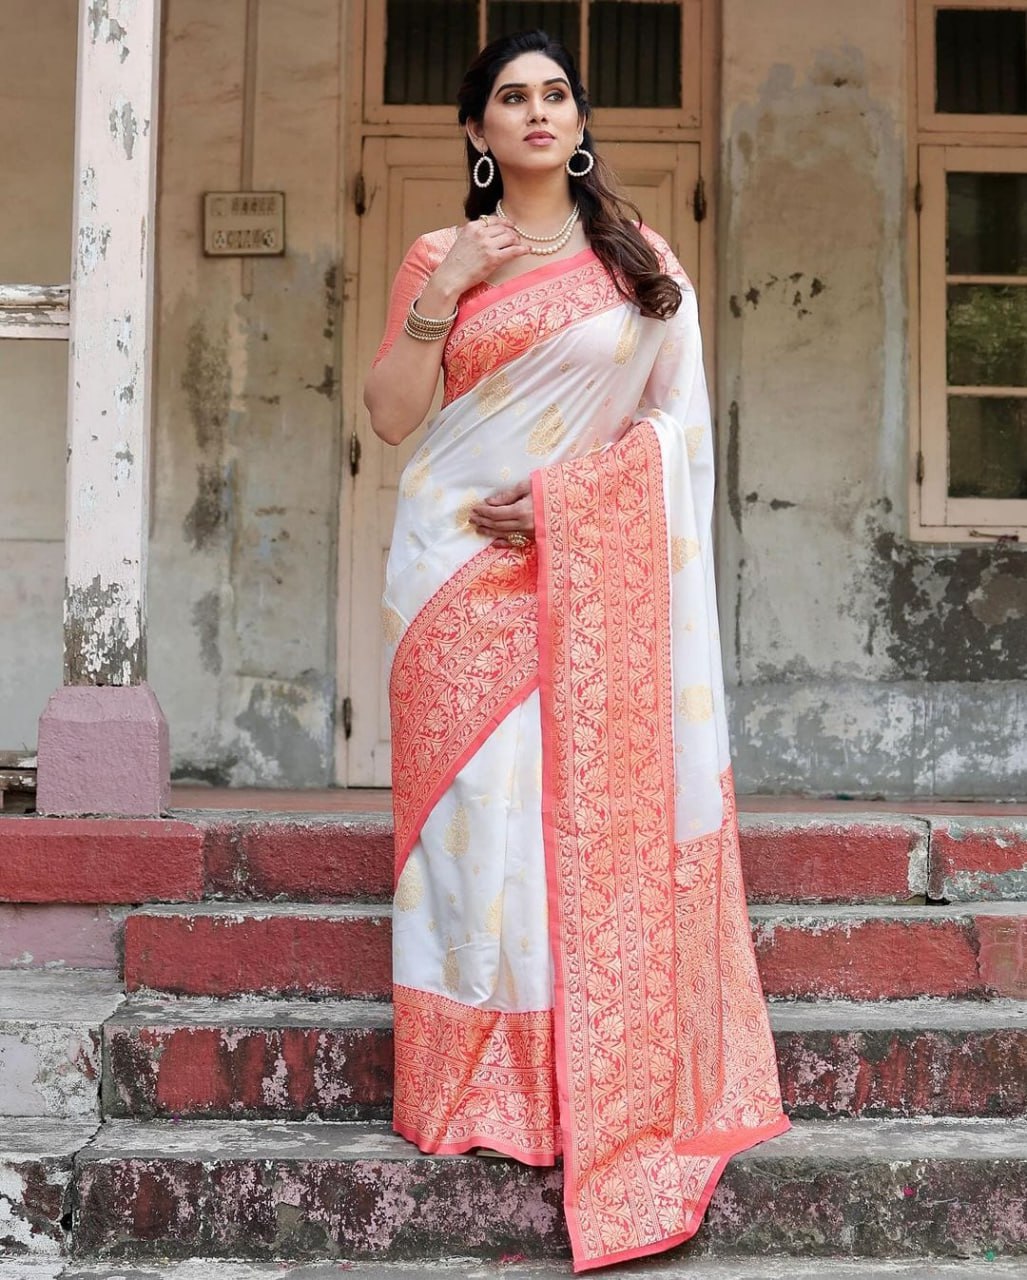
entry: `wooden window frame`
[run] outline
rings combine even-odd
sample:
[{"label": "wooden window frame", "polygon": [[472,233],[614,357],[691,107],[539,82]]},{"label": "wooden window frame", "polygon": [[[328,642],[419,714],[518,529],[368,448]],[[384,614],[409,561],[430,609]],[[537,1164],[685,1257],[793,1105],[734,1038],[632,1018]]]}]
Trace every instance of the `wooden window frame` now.
[{"label": "wooden window frame", "polygon": [[[662,3],[680,3],[682,28],[681,106],[668,108],[596,108],[596,114],[610,131],[621,138],[636,133],[650,133],[655,126],[668,130],[668,137],[678,130],[695,130],[702,126],[702,76],[704,69],[702,18],[703,0],[657,0]],[[365,38],[365,67],[364,123],[370,125],[440,125],[452,130],[455,105],[418,105],[392,104],[384,102],[384,58],[387,4],[383,1],[367,7]],[[589,84],[588,16],[591,0],[581,0],[581,52],[579,67],[584,83]],[[477,0],[479,48],[486,42],[486,0]]]},{"label": "wooden window frame", "polygon": [[951,498],[948,494],[948,422],[946,358],[947,293],[946,258],[947,206],[946,176],[950,172],[1027,172],[1027,117],[936,113],[935,108],[934,15],[939,8],[1027,9],[1027,0],[911,0],[910,35],[911,82],[916,109],[911,114],[911,145],[915,163],[911,195],[910,243],[911,353],[910,410],[915,429],[910,434],[910,530],[913,540],[935,542],[1027,541],[1027,499]]}]

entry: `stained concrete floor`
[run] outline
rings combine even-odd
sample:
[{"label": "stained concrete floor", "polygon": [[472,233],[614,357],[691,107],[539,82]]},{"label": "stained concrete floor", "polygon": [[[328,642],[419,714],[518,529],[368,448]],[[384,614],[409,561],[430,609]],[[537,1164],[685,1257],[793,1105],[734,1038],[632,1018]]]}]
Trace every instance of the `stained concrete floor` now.
[{"label": "stained concrete floor", "polygon": [[[198,786],[184,783],[172,786],[172,810],[242,810],[285,813],[373,813],[391,811],[392,793],[389,789],[339,788],[312,790],[287,790],[244,788],[233,789]],[[738,808],[743,813],[784,813],[857,815],[863,813],[888,813],[937,816],[945,815],[1027,817],[1027,804],[985,801],[893,800],[851,800],[785,796],[739,795]]]},{"label": "stained concrete floor", "polygon": [[[344,1274],[360,1280],[518,1280],[559,1280],[572,1274],[570,1263],[519,1264],[515,1261],[487,1263],[458,1259],[400,1264],[334,1262],[322,1264],[238,1263],[199,1259],[161,1265],[154,1263],[86,1265],[69,1262],[6,1262],[0,1259],[0,1280],[272,1280],[336,1280]],[[1023,1258],[932,1261],[797,1260],[792,1258],[726,1259],[722,1260],[690,1259],[679,1263],[648,1259],[595,1272],[596,1277],[632,1277],[636,1280],[1025,1280],[1027,1264]]]}]

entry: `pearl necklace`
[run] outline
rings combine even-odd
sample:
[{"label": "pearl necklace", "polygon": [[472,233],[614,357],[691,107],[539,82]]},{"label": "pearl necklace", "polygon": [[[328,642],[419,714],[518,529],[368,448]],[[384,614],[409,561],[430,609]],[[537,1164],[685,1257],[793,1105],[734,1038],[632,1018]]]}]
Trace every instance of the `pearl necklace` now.
[{"label": "pearl necklace", "polygon": [[[523,240],[534,242],[527,245],[529,252],[534,255],[541,256],[554,254],[564,247],[570,239],[579,216],[579,208],[576,203],[570,214],[558,232],[549,236],[541,236],[528,233],[513,223],[513,229]],[[501,199],[496,206],[496,214],[503,219],[509,217],[503,209]]]}]

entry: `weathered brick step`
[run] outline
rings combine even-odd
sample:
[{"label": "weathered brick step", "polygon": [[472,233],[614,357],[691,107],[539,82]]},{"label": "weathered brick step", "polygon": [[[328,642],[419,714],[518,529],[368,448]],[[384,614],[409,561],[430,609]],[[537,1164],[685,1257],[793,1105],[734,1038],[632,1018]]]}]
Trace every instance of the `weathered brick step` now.
[{"label": "weathered brick step", "polygon": [[923,1116],[1027,1117],[1027,1001],[1001,999],[979,1002],[922,999],[885,1002],[854,1003],[842,1001],[770,1002],[770,1011],[785,1106],[792,1118]]},{"label": "weathered brick step", "polygon": [[101,1027],[125,998],[120,980],[112,973],[88,971],[0,971],[0,1117],[43,1116],[98,1120],[101,1059]]},{"label": "weathered brick step", "polygon": [[1027,818],[966,818],[934,818],[931,823],[929,891],[931,897],[953,901],[1013,900],[1027,898]]},{"label": "weathered brick step", "polygon": [[[230,999],[175,997],[161,1001],[132,998],[104,1025],[103,1094],[105,1115],[141,1119],[156,1117],[298,1119],[314,1114],[330,1120],[388,1117],[392,1093],[391,1010],[385,1003]],[[1000,1000],[979,1003],[922,1000],[879,1004],[833,1002],[771,1003],[771,1012],[786,1108],[795,1117],[955,1115],[1027,1117],[1027,1002]]]},{"label": "weathered brick step", "polygon": [[67,1249],[71,1224],[73,1157],[95,1134],[99,1124],[64,1119],[0,1117],[0,1256],[45,1258],[58,1256]]},{"label": "weathered brick step", "polygon": [[[859,1000],[926,996],[1027,997],[1027,902],[944,907],[856,906],[827,905],[812,907],[755,906],[751,910],[757,956],[766,993],[771,996]],[[330,905],[203,903],[153,906],[130,913],[125,927],[125,979],[128,990],[150,989],[188,995],[291,994],[386,998],[390,992],[390,932],[388,908],[364,904]]]},{"label": "weathered brick step", "polygon": [[[205,895],[247,900],[282,900],[300,902],[385,901],[391,896],[393,871],[392,824],[390,815],[212,815],[182,813],[204,829]],[[927,889],[929,824],[925,820],[900,816],[856,814],[842,818],[813,815],[741,815],[742,858],[751,901],[854,901],[904,902],[923,898]],[[1023,864],[1027,868],[1027,823]]]},{"label": "weathered brick step", "polygon": [[765,992],[772,996],[858,1000],[909,998],[923,996],[986,998],[993,995],[1027,998],[1027,902],[1003,902],[944,907],[860,906],[781,907],[755,906],[750,909],[756,953]]},{"label": "weathered brick step", "polygon": [[299,1119],[315,1114],[331,1120],[386,1118],[391,1110],[393,1069],[392,1012],[389,1004],[365,1001],[172,998],[161,1001],[132,997],[103,1028],[103,1101],[105,1116],[138,1119],[175,1116],[209,1118]]},{"label": "weathered brick step", "polygon": [[125,985],[129,991],[145,988],[195,995],[294,994],[381,998],[391,993],[391,930],[389,909],[365,904],[333,905],[203,903],[183,905],[156,905],[131,913],[126,921],[124,940]]},{"label": "weathered brick step", "polygon": [[[951,1261],[941,1260],[873,1260],[768,1258],[723,1260],[693,1256],[679,1262],[658,1256],[628,1267],[616,1266],[602,1270],[602,1276],[634,1277],[638,1280],[1023,1280],[1023,1258]],[[32,1263],[20,1267],[0,1265],[0,1280],[339,1280],[340,1263],[243,1263],[197,1258],[179,1262],[130,1264]],[[450,1258],[412,1263],[345,1262],[345,1274],[363,1280],[566,1280],[572,1273],[569,1262],[517,1262]]]},{"label": "weathered brick step", "polygon": [[[392,820],[388,814],[280,814],[183,810],[175,820],[69,819],[24,818],[6,821],[0,829],[0,901],[79,904],[198,900],[204,897],[317,902],[385,901],[392,888]],[[850,814],[754,813],[740,815],[743,866],[751,902],[906,902],[930,896],[954,900],[1019,899],[1027,894],[1027,819],[1011,817],[918,817],[854,812]]]},{"label": "weathered brick step", "polygon": [[[449,1256],[456,1240],[469,1256],[565,1257],[560,1170],[533,1170],[506,1160],[425,1156],[378,1125],[332,1123],[109,1121],[75,1160],[78,1203],[75,1248],[93,1258],[206,1255],[252,1259],[435,1258]],[[770,1253],[814,1257],[981,1257],[986,1253],[1027,1255],[1027,1122],[976,1120],[799,1122],[789,1134],[733,1158],[725,1172],[693,1249],[722,1257]]]}]

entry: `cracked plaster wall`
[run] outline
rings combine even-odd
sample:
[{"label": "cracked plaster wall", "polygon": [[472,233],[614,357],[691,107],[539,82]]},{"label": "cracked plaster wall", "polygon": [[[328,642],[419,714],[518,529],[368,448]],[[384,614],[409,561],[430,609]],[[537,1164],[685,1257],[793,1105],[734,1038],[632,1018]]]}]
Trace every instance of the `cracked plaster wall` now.
[{"label": "cracked plaster wall", "polygon": [[[201,200],[205,189],[240,189],[246,0],[165,0],[163,30],[156,387],[149,590],[149,677],[170,723],[174,772],[230,784],[327,785],[333,778],[334,637],[339,446],[336,265],[339,260],[340,0],[282,0],[261,5],[253,144],[254,186],[287,192],[287,255],[252,264],[252,296],[244,297],[240,260],[202,257]],[[55,342],[0,342],[0,721],[0,748],[35,745],[37,718],[50,692],[61,683],[66,345]],[[0,280],[63,284],[69,279],[77,0],[4,0],[0,20],[0,149],[6,189],[19,195],[0,204]],[[130,149],[136,121],[124,110],[109,123]]]},{"label": "cracked plaster wall", "polygon": [[[67,343],[50,340],[0,341],[0,749],[35,747],[38,714],[62,676],[63,558]],[[70,270],[75,65],[75,0],[5,0],[0,11],[0,143],[4,193],[0,200],[0,281],[7,283],[67,284]],[[8,29],[18,38],[3,38]]]},{"label": "cracked plaster wall", "polygon": [[720,576],[725,652],[739,786],[747,791],[1006,797],[1027,795],[1027,560],[1022,549],[932,547],[910,542],[907,533],[906,163],[906,6],[902,0],[825,5],[809,0],[724,0],[719,330]]},{"label": "cracked plaster wall", "polygon": [[330,370],[336,368],[335,264],[338,258],[339,97],[338,0],[294,0],[260,7],[253,185],[287,192],[287,256],[252,262],[253,296],[244,297],[241,259],[204,259],[200,210],[203,191],[240,189],[246,1],[169,0],[166,10],[159,261],[160,299],[155,501],[150,574],[150,678],[172,727],[174,773],[232,785],[322,786],[331,783],[339,409]]},{"label": "cracked plaster wall", "polygon": [[[744,790],[1026,796],[1027,561],[1021,549],[918,547],[906,537],[906,56],[904,0],[826,5],[809,0],[724,0],[719,294],[720,566],[723,627],[738,780]],[[150,582],[150,677],[170,720],[176,772],[219,782],[320,786],[331,780],[338,453],[336,302],[339,80],[337,0],[289,0],[261,7],[254,185],[287,191],[287,257],[253,264],[253,297],[244,298],[239,260],[204,260],[200,242],[200,193],[240,185],[245,1],[167,0],[164,39],[157,389]],[[62,343],[0,343],[0,647],[0,746],[32,745],[39,709],[60,679],[65,351]],[[9,188],[20,193],[0,210],[0,279],[67,280],[72,160],[75,0],[5,0],[1,22],[15,24],[18,41],[0,41],[4,107],[0,132]]]}]

